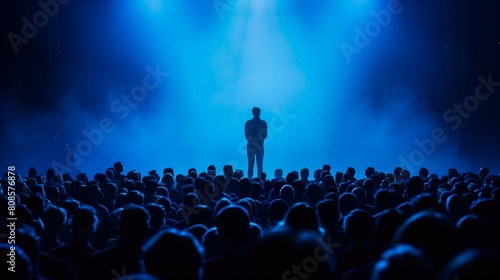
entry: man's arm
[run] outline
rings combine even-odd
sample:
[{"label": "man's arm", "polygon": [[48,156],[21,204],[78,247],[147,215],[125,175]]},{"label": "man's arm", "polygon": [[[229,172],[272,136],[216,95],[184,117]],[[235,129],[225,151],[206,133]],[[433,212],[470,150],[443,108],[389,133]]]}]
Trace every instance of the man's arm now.
[{"label": "man's arm", "polygon": [[249,141],[250,133],[249,129],[249,125],[248,120],[245,124],[244,130],[245,134],[245,137],[247,141]]},{"label": "man's arm", "polygon": [[267,137],[268,131],[267,123],[266,121],[262,121],[263,125],[261,126],[263,126],[262,131],[262,136],[261,134],[262,139],[261,139],[263,143],[264,141]]}]

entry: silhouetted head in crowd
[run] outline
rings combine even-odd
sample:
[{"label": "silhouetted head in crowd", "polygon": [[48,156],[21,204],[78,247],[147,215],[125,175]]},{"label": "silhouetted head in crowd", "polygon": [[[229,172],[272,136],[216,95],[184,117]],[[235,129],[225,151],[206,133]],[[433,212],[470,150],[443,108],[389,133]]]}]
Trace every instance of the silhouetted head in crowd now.
[{"label": "silhouetted head in crowd", "polygon": [[322,233],[316,213],[314,208],[307,204],[303,202],[299,202],[290,207],[285,217],[284,222],[285,226],[295,230],[310,230]]},{"label": "silhouetted head in crowd", "polygon": [[423,211],[438,211],[438,201],[436,196],[429,193],[420,193],[412,198],[410,202],[412,206],[413,210],[413,213],[417,213]]},{"label": "silhouetted head in crowd", "polygon": [[209,165],[207,168],[207,172],[211,173],[209,172],[211,171],[216,174],[216,166],[214,165]]},{"label": "silhouetted head in crowd", "polygon": [[201,204],[198,205],[194,207],[193,213],[190,217],[191,225],[201,224],[207,228],[211,228],[213,225],[213,215],[212,211],[208,206]]},{"label": "silhouetted head in crowd", "polygon": [[365,174],[366,178],[371,178],[371,177],[375,172],[375,168],[370,166],[371,167],[367,167],[365,170]]},{"label": "silhouetted head in crowd", "polygon": [[172,175],[173,176],[175,176],[174,171],[174,169],[170,167],[167,167],[163,169],[163,174],[167,174],[168,173]]},{"label": "silhouetted head in crowd", "polygon": [[251,182],[249,178],[242,178],[239,182],[238,186],[239,196],[241,198],[248,197],[250,196],[251,188]]},{"label": "silhouetted head in crowd", "polygon": [[317,169],[313,172],[313,176],[315,183],[319,183],[321,180],[321,173],[324,171],[321,169]]},{"label": "silhouetted head in crowd", "polygon": [[448,175],[449,179],[457,177],[461,176],[460,175],[457,169],[455,168],[449,168],[448,171]]},{"label": "silhouetted head in crowd", "polygon": [[79,173],[76,175],[76,179],[79,181],[80,181],[85,184],[88,183],[88,177],[86,173]]},{"label": "silhouetted head in crowd", "polygon": [[150,216],[150,231],[149,235],[151,236],[153,235],[162,229],[165,225],[166,214],[163,206],[152,202],[153,203],[149,203],[144,206],[145,208],[148,212]]},{"label": "silhouetted head in crowd", "polygon": [[336,225],[340,217],[337,201],[329,199],[325,199],[318,202],[316,209],[317,216],[323,228],[325,228],[332,227]]},{"label": "silhouetted head in crowd", "polygon": [[155,193],[154,192],[155,199],[159,198],[160,197],[169,197],[170,193],[168,189],[166,187],[160,186],[158,188],[157,186]]},{"label": "silhouetted head in crowd", "polygon": [[168,198],[170,197],[160,196],[155,200],[154,204],[155,203],[162,206],[164,209],[166,217],[168,217],[168,215],[170,212],[172,208],[172,201]]},{"label": "silhouetted head in crowd", "polygon": [[140,181],[142,177],[140,173],[141,172],[139,172],[135,170],[132,170],[128,172],[126,176],[127,179],[133,181],[133,182]]},{"label": "silhouetted head in crowd", "polygon": [[170,173],[164,173],[163,177],[162,177],[161,181],[169,191],[173,189],[175,184],[175,180],[174,176]]},{"label": "silhouetted head in crowd", "polygon": [[371,280],[383,280],[404,279],[413,280],[432,279],[436,279],[436,274],[432,271],[432,267],[427,258],[417,247],[405,244],[399,244],[384,252],[379,260],[374,265],[372,272]]},{"label": "silhouetted head in crowd", "polygon": [[411,174],[409,170],[403,169],[400,176],[401,176],[401,180],[404,180],[402,181],[406,180],[411,177]]},{"label": "silhouetted head in crowd", "polygon": [[323,170],[320,175],[321,182],[324,184],[325,178],[329,176],[330,178],[331,176],[331,175],[330,171]]},{"label": "silhouetted head in crowd", "polygon": [[203,244],[203,238],[209,229],[210,228],[208,228],[202,224],[193,224],[184,230],[192,234],[197,240],[200,244]]},{"label": "silhouetted head in crowd", "polygon": [[252,182],[251,184],[251,188],[250,197],[255,200],[260,200],[263,191],[263,187],[261,183],[259,182]]},{"label": "silhouetted head in crowd", "polygon": [[147,235],[150,229],[150,216],[147,210],[142,206],[137,205],[132,203],[128,203],[119,214],[118,226],[118,230],[121,241],[122,242],[134,244],[142,244],[146,238]]},{"label": "silhouetted head in crowd", "polygon": [[46,185],[44,189],[45,191],[45,198],[52,204],[56,205],[60,205],[61,195],[60,189],[56,186],[52,185]]},{"label": "silhouetted head in crowd", "polygon": [[323,164],[322,166],[322,170],[324,171],[331,172],[331,165],[329,164]]},{"label": "silhouetted head in crowd", "polygon": [[461,253],[451,260],[444,269],[439,279],[475,280],[480,279],[500,279],[500,254],[498,250],[485,249],[487,250],[470,249],[472,250],[467,250]]},{"label": "silhouetted head in crowd", "polygon": [[307,180],[310,175],[310,172],[308,168],[302,168],[300,171],[300,179],[303,180]]},{"label": "silhouetted head in crowd", "polygon": [[415,214],[405,221],[397,231],[394,237],[394,244],[407,244],[412,245],[419,249],[432,261],[434,270],[437,272],[461,250],[456,229],[455,224],[450,218],[436,211],[424,211]]},{"label": "silhouetted head in crowd", "polygon": [[284,173],[282,169],[278,168],[279,169],[275,169],[274,174],[274,179],[277,180],[282,180],[284,179],[283,176]]},{"label": "silhouetted head in crowd", "polygon": [[479,171],[479,177],[482,179],[486,178],[489,174],[490,172],[488,167],[481,167]]},{"label": "silhouetted head in crowd", "polygon": [[306,183],[302,180],[294,180],[291,185],[293,188],[295,197],[294,201],[296,202],[300,202],[305,200],[305,198],[304,196],[306,192]]},{"label": "silhouetted head in crowd", "polygon": [[350,174],[352,178],[354,178],[356,173],[356,171],[354,167],[349,167],[347,168],[345,173]]},{"label": "silhouetted head in crowd", "polygon": [[469,213],[469,206],[467,202],[465,197],[459,194],[452,194],[447,198],[445,206],[447,214],[455,221],[457,221]]},{"label": "silhouetted head in crowd", "polygon": [[120,162],[115,162],[113,165],[113,167],[116,173],[114,174],[116,175],[121,174],[124,170],[123,164]]},{"label": "silhouetted head in crowd", "polygon": [[[16,243],[15,248],[20,249],[20,265],[23,265],[22,254],[24,253],[29,259],[29,263],[23,263],[26,265],[31,265],[32,269],[32,275],[36,276],[40,276],[40,261],[42,252],[38,241],[32,228],[26,227],[20,227],[16,229]],[[23,271],[16,267],[16,269],[22,274]],[[16,266],[17,266],[17,253],[18,253],[16,249]],[[18,279],[16,278],[9,278],[12,279]],[[37,279],[37,277],[31,279]],[[17,271],[16,276],[17,278]]]},{"label": "silhouetted head in crowd", "polygon": [[312,183],[308,185],[306,189],[307,203],[314,208],[318,202],[322,199],[322,189],[319,185],[315,183]]},{"label": "silhouetted head in crowd", "polygon": [[94,181],[95,182],[89,183],[85,189],[84,201],[82,202],[89,204],[93,205],[93,204],[102,202],[104,195],[99,185]]},{"label": "silhouetted head in crowd", "polygon": [[288,173],[285,178],[285,182],[290,185],[291,185],[294,180],[298,180],[299,179],[299,175],[298,172],[294,171],[292,171]]},{"label": "silhouetted head in crowd", "polygon": [[47,182],[52,182],[54,179],[56,175],[56,173],[54,169],[52,168],[48,168],[46,172],[46,178]]},{"label": "silhouetted head in crowd", "polygon": [[191,168],[188,171],[188,176],[194,179],[196,179],[198,176],[198,174],[196,170],[197,169]]},{"label": "silhouetted head in crowd", "polygon": [[202,250],[201,246],[196,238],[188,232],[171,229],[162,229],[147,242],[143,248],[144,271],[161,279],[189,279],[196,280],[200,279],[200,275],[203,258]]},{"label": "silhouetted head in crowd", "polygon": [[224,197],[225,198],[221,198],[215,205],[214,210],[214,216],[217,216],[220,211],[221,210],[225,207],[232,204],[232,203],[228,198]]},{"label": "silhouetted head in crowd", "polygon": [[144,205],[144,194],[141,192],[137,190],[133,190],[126,193],[126,202],[127,204],[130,203],[142,206]]},{"label": "silhouetted head in crowd", "polygon": [[341,183],[343,179],[343,175],[344,175],[342,172],[338,171],[336,173],[335,171],[335,176],[334,176],[336,184],[339,185],[341,184],[339,183]]},{"label": "silhouetted head in crowd", "polygon": [[182,199],[182,204],[184,209],[189,210],[200,204],[200,202],[198,197],[194,192],[190,192],[186,194],[185,194]]},{"label": "silhouetted head in crowd", "polygon": [[39,175],[38,170],[34,167],[30,167],[28,171],[28,178],[34,178]]},{"label": "silhouetted head in crowd", "polygon": [[376,189],[377,185],[376,181],[370,178],[367,178],[363,181],[362,186],[366,191],[367,193],[367,195],[369,195],[373,194],[374,190]]},{"label": "silhouetted head in crowd", "polygon": [[293,205],[295,196],[295,192],[291,185],[285,184],[280,190],[279,197],[287,203],[290,207]]},{"label": "silhouetted head in crowd", "polygon": [[255,209],[255,205],[252,199],[246,198],[241,198],[243,199],[239,199],[233,203],[233,204],[241,206],[245,208],[249,215],[251,223],[252,222],[254,221]]},{"label": "silhouetted head in crowd", "polygon": [[224,175],[226,178],[226,180],[230,179],[233,176],[234,170],[232,165],[231,165],[228,164],[223,166],[223,171]]},{"label": "silhouetted head in crowd", "polygon": [[[190,168],[189,168],[187,172],[188,176],[189,176],[190,173],[194,172],[194,174],[197,174],[198,173],[196,168],[192,167]],[[193,178],[194,179],[197,177]]]},{"label": "silhouetted head in crowd", "polygon": [[115,177],[115,169],[112,167],[106,169],[105,174],[110,181],[114,181],[116,180]]},{"label": "silhouetted head in crowd", "polygon": [[398,180],[401,178],[401,173],[403,172],[403,168],[401,166],[397,166],[396,168],[395,166],[393,173],[397,181]]},{"label": "silhouetted head in crowd", "polygon": [[487,249],[491,248],[495,246],[495,239],[494,234],[491,223],[484,217],[478,216],[471,214],[469,214],[462,217],[457,223],[457,227],[458,235],[461,245],[465,250],[470,249]]},{"label": "silhouetted head in crowd", "polygon": [[66,210],[62,208],[52,205],[51,205],[43,212],[42,218],[45,228],[42,236],[40,240],[41,242],[41,247],[42,251],[47,252],[59,246],[64,245],[59,240],[58,236],[60,231],[67,220]]},{"label": "silhouetted head in crowd", "polygon": [[345,192],[339,196],[338,205],[339,210],[341,217],[344,217],[349,214],[352,210],[357,209],[358,201],[357,203],[357,198],[355,194],[349,192]]},{"label": "silhouetted head in crowd", "polygon": [[84,205],[80,205],[75,211],[71,220],[70,227],[73,233],[73,238],[79,239],[83,241],[87,241],[90,239],[91,235],[97,228],[98,221],[95,210],[90,206]]},{"label": "silhouetted head in crowd", "polygon": [[424,189],[424,183],[421,177],[417,176],[412,176],[408,178],[407,178],[404,183],[406,196],[410,199],[417,195],[422,193]]},{"label": "silhouetted head in crowd", "polygon": [[98,173],[94,174],[94,180],[100,185],[98,186],[102,186],[106,185],[110,181],[107,175],[103,173]]},{"label": "silhouetted head in crowd", "polygon": [[375,216],[375,220],[374,249],[374,257],[377,258],[379,257],[380,253],[392,246],[392,243],[395,232],[396,232],[405,220],[405,216],[400,212],[394,209],[387,209]]},{"label": "silhouetted head in crowd", "polygon": [[244,207],[237,205],[228,205],[220,210],[217,215],[215,220],[218,236],[222,239],[232,244],[236,245],[240,245],[248,241],[251,236],[250,223],[250,216],[248,212]]},{"label": "silhouetted head in crowd", "polygon": [[127,196],[128,192],[119,192],[114,202],[114,210],[117,210],[123,207],[127,204],[128,204],[128,198]]},{"label": "silhouetted head in crowd", "polygon": [[269,224],[271,227],[276,226],[279,222],[283,221],[286,214],[289,208],[289,205],[283,200],[278,198],[273,200],[272,200],[270,204],[269,205]]},{"label": "silhouetted head in crowd", "polygon": [[393,197],[392,193],[387,189],[380,189],[375,193],[374,200],[374,206],[377,212],[381,212],[387,209],[394,208]]},{"label": "silhouetted head in crowd", "polygon": [[298,231],[290,229],[279,229],[281,230],[272,231],[265,235],[262,239],[258,240],[256,245],[251,250],[247,264],[241,276],[244,280],[259,279],[332,279],[335,268],[335,262],[333,254],[333,250],[322,238],[317,231]]},{"label": "silhouetted head in crowd", "polygon": [[267,173],[265,172],[261,172],[259,175],[259,178],[263,181],[261,182],[265,182],[267,179]]},{"label": "silhouetted head in crowd", "polygon": [[346,238],[352,245],[361,246],[366,246],[371,244],[373,240],[375,229],[375,223],[374,219],[370,213],[364,210],[359,209],[355,209],[348,213],[345,217],[343,221],[343,226],[344,234]]},{"label": "silhouetted head in crowd", "polygon": [[241,180],[244,176],[244,171],[242,169],[238,169],[234,171],[233,176],[239,180]]},{"label": "silhouetted head in crowd", "polygon": [[73,182],[75,180],[72,175],[68,173],[64,173],[63,175],[62,173],[62,177],[65,182]]},{"label": "silhouetted head in crowd", "polygon": [[45,209],[45,204],[44,200],[41,196],[33,194],[32,194],[28,196],[28,197],[25,204],[32,213],[35,220],[39,219],[42,215]]},{"label": "silhouetted head in crowd", "polygon": [[424,167],[421,167],[418,172],[418,176],[420,176],[422,178],[428,178],[428,177],[430,173],[428,169]]},{"label": "silhouetted head in crowd", "polygon": [[[34,227],[34,221],[32,212],[24,205],[20,204],[16,206],[16,210],[15,214],[19,225],[25,225],[29,227]],[[5,202],[2,198],[2,204],[5,204],[5,209],[7,209],[7,198],[5,198]],[[1,218],[6,220],[8,216],[8,214],[2,214]]]},{"label": "silhouetted head in crowd", "polygon": [[479,199],[472,204],[470,208],[470,213],[478,216],[486,218],[490,223],[492,227],[492,231],[495,237],[495,243],[500,249],[500,215],[497,214],[500,213],[500,205],[494,201],[490,199]]},{"label": "silhouetted head in crowd", "polygon": [[365,202],[366,196],[366,192],[364,188],[360,187],[355,187],[352,191],[352,193],[356,195],[358,204],[358,207],[364,204]]}]

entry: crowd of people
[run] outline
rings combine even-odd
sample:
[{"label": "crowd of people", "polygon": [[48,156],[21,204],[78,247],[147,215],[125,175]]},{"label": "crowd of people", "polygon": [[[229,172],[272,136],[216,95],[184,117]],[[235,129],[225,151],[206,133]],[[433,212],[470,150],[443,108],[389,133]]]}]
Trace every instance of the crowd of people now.
[{"label": "crowd of people", "polygon": [[[202,170],[191,168],[185,173],[175,172],[173,168],[164,168],[161,173],[153,170],[143,174],[136,169],[125,172],[122,163],[117,162],[99,174],[58,174],[50,167],[44,173],[33,167],[25,174],[8,179],[8,173],[1,180],[1,216],[0,247],[2,263],[1,279],[186,279],[201,280],[224,279],[335,279],[342,280],[429,279],[500,279],[500,175],[491,174],[486,166],[475,172],[461,172],[451,167],[446,174],[435,174],[423,167],[415,175],[399,166],[387,173],[368,166],[361,175],[353,166],[343,171],[333,171],[328,163],[311,171],[307,168],[286,172],[277,168],[270,177],[263,171],[256,177],[246,177],[243,171],[226,164],[219,172],[213,164]],[[15,273],[10,270],[9,255],[15,249]],[[13,223],[8,211],[15,208],[15,229],[7,227]],[[14,178],[15,195],[9,188]]]}]

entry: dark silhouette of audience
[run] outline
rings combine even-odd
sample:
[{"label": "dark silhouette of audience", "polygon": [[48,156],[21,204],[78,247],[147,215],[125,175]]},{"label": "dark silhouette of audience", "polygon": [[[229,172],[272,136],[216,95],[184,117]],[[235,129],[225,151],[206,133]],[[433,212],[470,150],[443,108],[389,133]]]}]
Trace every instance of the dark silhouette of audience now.
[{"label": "dark silhouette of audience", "polygon": [[111,247],[98,252],[92,255],[85,270],[86,277],[94,279],[112,279],[115,274],[124,272],[128,274],[133,273],[137,273],[142,271],[141,251],[149,232],[150,226],[149,224],[150,216],[147,210],[142,206],[133,203],[129,203],[120,211],[118,221],[118,242]]},{"label": "dark silhouette of audience", "polygon": [[201,276],[201,270],[203,262],[203,256],[201,246],[196,238],[186,231],[179,231],[175,229],[163,229],[150,238],[143,248],[144,273],[145,272],[161,279],[185,279],[198,280]]},{"label": "dark silhouette of audience", "polygon": [[[429,279],[495,279],[499,277],[500,227],[500,176],[491,174],[486,166],[477,171],[460,172],[452,167],[441,177],[422,166],[415,175],[400,167],[386,173],[371,166],[364,169],[364,176],[356,175],[355,167],[347,167],[345,172],[335,171],[328,163],[312,169],[306,168],[286,172],[278,167],[269,179],[264,171],[257,177],[225,164],[219,171],[214,165],[199,169],[189,168],[184,175],[171,167],[143,172],[133,169],[125,172],[121,163],[117,162],[97,174],[58,174],[50,167],[44,173],[32,166],[25,177],[18,175],[15,180],[16,195],[9,199],[7,174],[1,179],[0,248],[4,268],[0,279],[12,279],[5,258],[13,245],[16,249],[16,279],[161,279],[332,279],[336,280]],[[13,202],[16,206],[16,245],[8,243],[8,210]],[[309,179],[309,170],[315,171]]]},{"label": "dark silhouette of audience", "polygon": [[90,243],[90,237],[95,231],[98,221],[95,211],[91,206],[83,205],[76,209],[72,216],[70,226],[72,233],[72,238],[65,244],[55,248],[48,253],[54,256],[69,261],[78,275],[82,275],[91,259],[91,256],[99,252]]}]

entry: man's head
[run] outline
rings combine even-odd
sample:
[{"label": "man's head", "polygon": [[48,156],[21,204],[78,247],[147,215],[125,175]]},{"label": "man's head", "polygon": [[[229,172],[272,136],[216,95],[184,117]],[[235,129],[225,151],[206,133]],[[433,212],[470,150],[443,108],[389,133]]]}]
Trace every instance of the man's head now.
[{"label": "man's head", "polygon": [[121,162],[116,162],[113,164],[113,168],[114,167],[116,172],[119,173],[123,172],[123,166]]},{"label": "man's head", "polygon": [[252,110],[252,113],[254,117],[259,117],[261,113],[261,112],[260,108],[256,107],[255,106]]}]

